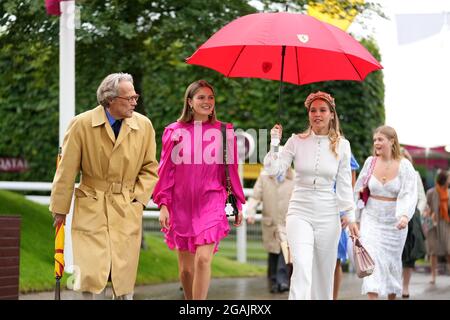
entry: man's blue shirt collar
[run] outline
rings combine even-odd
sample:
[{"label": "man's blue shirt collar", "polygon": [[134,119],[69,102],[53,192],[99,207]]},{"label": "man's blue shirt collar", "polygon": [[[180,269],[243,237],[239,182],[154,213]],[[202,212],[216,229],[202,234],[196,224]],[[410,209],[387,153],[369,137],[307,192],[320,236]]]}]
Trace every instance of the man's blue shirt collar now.
[{"label": "man's blue shirt collar", "polygon": [[106,107],[104,109],[109,122],[111,126],[113,125],[116,120],[108,111]]}]

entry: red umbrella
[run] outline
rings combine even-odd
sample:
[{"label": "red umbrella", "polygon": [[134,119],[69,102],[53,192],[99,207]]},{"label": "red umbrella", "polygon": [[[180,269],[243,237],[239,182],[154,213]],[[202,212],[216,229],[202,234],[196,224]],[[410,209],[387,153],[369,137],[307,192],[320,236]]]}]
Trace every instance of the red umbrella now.
[{"label": "red umbrella", "polygon": [[370,72],[383,68],[380,64],[361,44],[348,34],[340,29],[310,16],[296,13],[280,12],[276,13],[259,13],[247,15],[236,19],[222,28],[208,39],[191,57],[187,58],[186,63],[204,66],[222,73],[227,77],[244,77],[280,80],[280,105],[282,85],[283,81],[299,85],[330,80],[351,80],[362,81]]}]

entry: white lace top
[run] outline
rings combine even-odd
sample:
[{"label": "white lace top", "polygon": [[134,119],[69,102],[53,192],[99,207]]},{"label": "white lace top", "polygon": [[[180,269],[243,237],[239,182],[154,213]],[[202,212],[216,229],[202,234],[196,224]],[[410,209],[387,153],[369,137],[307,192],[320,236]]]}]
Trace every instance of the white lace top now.
[{"label": "white lace top", "polygon": [[295,134],[290,137],[281,152],[276,153],[271,150],[264,159],[264,167],[269,174],[275,176],[284,171],[291,166],[293,160],[296,173],[295,178],[295,188],[328,189],[333,189],[336,185],[336,192],[337,206],[340,212],[346,212],[351,222],[355,220],[353,194],[350,163],[351,155],[350,142],[344,138],[341,138],[337,148],[338,158],[330,149],[330,142],[328,136],[315,135],[313,131],[309,137],[301,138]]},{"label": "white lace top", "polygon": [[[403,158],[400,162],[398,175],[393,179],[384,184],[373,175],[370,178],[369,183],[369,187],[371,195],[393,198],[397,198],[395,215],[398,220],[402,215],[406,215],[409,220],[413,216],[417,202],[417,175],[411,163],[407,159]],[[355,185],[355,200],[359,200],[359,192],[363,186],[363,182],[368,173],[371,162],[373,158],[371,155],[365,162]],[[356,217],[359,221],[362,207],[361,209],[359,204],[356,213]]]}]

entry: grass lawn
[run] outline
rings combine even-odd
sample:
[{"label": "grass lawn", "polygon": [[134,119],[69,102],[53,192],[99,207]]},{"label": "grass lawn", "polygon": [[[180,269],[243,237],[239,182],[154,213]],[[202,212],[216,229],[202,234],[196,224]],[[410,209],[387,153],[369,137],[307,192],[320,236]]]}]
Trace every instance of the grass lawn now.
[{"label": "grass lawn", "polygon": [[[165,282],[178,280],[178,267],[176,251],[169,250],[167,246],[164,242],[162,236],[148,233],[145,236],[148,247],[146,250],[141,251],[139,268],[138,271],[137,284],[143,284]],[[225,242],[221,242],[218,253],[214,256],[212,267],[212,277],[231,277],[260,276],[266,274],[266,268],[249,264],[242,264],[233,260],[233,256],[226,255],[222,253],[222,244]]]},{"label": "grass lawn", "polygon": [[[35,291],[52,290],[54,286],[54,264],[53,260],[54,248],[54,229],[52,225],[52,219],[47,207],[30,201],[16,193],[5,191],[0,191],[0,215],[21,215],[20,264],[20,291],[24,293]],[[178,280],[177,260],[175,252],[168,249],[161,236],[146,234],[145,239],[149,249],[141,251],[137,280],[137,284],[151,284]],[[266,274],[266,267],[248,264],[242,264],[228,258],[235,256],[230,253],[229,245],[225,241],[220,244],[219,252],[213,260],[212,277],[229,277],[260,276]],[[64,285],[70,275],[65,274],[61,282]]]},{"label": "grass lawn", "polygon": [[[263,247],[261,240],[247,240],[247,261],[251,261],[261,265],[267,264],[268,254]],[[233,239],[224,239],[219,246],[219,251],[216,255],[226,257],[230,259],[236,259],[236,241]]]}]

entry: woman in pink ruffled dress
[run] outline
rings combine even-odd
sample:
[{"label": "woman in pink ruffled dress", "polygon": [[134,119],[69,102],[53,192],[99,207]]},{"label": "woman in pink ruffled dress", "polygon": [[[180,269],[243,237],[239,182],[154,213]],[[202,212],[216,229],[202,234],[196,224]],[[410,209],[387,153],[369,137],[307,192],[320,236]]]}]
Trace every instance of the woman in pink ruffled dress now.
[{"label": "woman in pink ruffled dress", "polygon": [[[160,223],[165,234],[165,241],[170,249],[176,249],[178,253],[179,274],[186,299],[206,299],[211,276],[211,265],[213,254],[217,252],[219,243],[230,231],[229,223],[224,209],[227,195],[225,168],[223,162],[221,122],[216,119],[214,88],[204,80],[199,80],[188,86],[185,94],[183,111],[179,119],[165,128],[162,139],[162,149],[158,173],[160,178],[153,192],[153,199],[160,209]],[[237,149],[235,135],[231,124],[226,124],[228,150],[233,151],[228,153],[228,167],[232,190],[236,197],[239,213],[234,225],[239,226],[242,220],[241,209],[245,199],[238,174]]]}]

